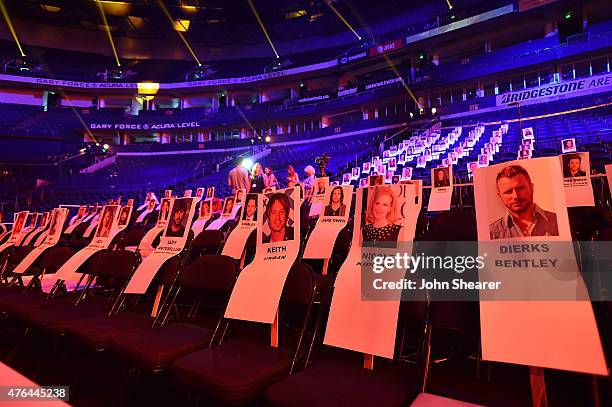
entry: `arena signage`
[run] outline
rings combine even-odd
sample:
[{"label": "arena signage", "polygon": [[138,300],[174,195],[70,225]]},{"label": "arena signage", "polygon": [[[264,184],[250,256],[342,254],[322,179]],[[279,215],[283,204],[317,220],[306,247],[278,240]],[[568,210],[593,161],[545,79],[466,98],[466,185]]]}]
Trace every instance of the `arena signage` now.
[{"label": "arena signage", "polygon": [[298,102],[301,103],[315,102],[316,101],[326,100],[330,99],[331,95],[329,94],[324,94],[326,95],[321,95],[309,97],[298,99]]},{"label": "arena signage", "polygon": [[[338,60],[335,59],[330,61],[268,73],[243,77],[233,78],[224,78],[208,80],[170,83],[161,83],[158,89],[183,89],[201,87],[213,87],[221,85],[251,83],[281,77],[319,70],[333,67],[338,65]],[[138,90],[138,83],[106,82],[89,82],[65,80],[32,77],[12,75],[0,74],[0,81],[34,84],[44,86],[53,86],[71,88],[96,89],[123,89]]]},{"label": "arena signage", "polygon": [[356,94],[357,92],[357,87],[352,87],[354,88],[343,89],[345,90],[338,91],[338,97],[341,97],[349,95]]},{"label": "arena signage", "polygon": [[403,78],[394,78],[387,80],[376,82],[365,86],[365,90],[368,90],[380,87],[399,82],[403,82]]},{"label": "arena signage", "polygon": [[140,130],[144,131],[153,130],[178,129],[185,128],[197,128],[201,125],[196,120],[192,122],[162,123],[140,123],[136,124],[124,123],[91,123],[89,126],[90,129],[95,130]]},{"label": "arena signage", "polygon": [[541,102],[547,99],[562,98],[568,95],[577,96],[584,93],[597,93],[612,90],[612,74],[605,74],[582,79],[547,85],[531,89],[505,93],[496,97],[496,105],[499,106],[517,102],[528,104],[537,102]]},{"label": "arena signage", "polygon": [[369,51],[369,56],[375,56],[384,54],[398,50],[403,47],[403,40],[400,38],[370,48]]},{"label": "arena signage", "polygon": [[365,51],[360,53],[348,56],[343,56],[339,58],[339,63],[341,64],[345,64],[353,61],[356,60],[364,58],[368,56],[368,53],[369,52]]}]

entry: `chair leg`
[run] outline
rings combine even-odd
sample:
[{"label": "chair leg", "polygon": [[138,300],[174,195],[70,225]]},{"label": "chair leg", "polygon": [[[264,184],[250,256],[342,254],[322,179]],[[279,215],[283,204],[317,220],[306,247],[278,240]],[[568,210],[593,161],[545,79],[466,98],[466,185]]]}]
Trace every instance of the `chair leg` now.
[{"label": "chair leg", "polygon": [[116,398],[115,406],[120,407],[126,405],[130,395],[130,389],[137,383],[140,376],[143,370],[136,368],[128,368],[126,376],[119,390],[117,400]]},{"label": "chair leg", "polygon": [[26,327],[26,328],[22,334],[19,338],[14,346],[8,355],[6,359],[7,362],[10,363],[14,360],[23,342],[29,334],[31,332],[31,328],[30,327]]},{"label": "chair leg", "polygon": [[427,329],[425,348],[424,368],[422,385],[421,392],[426,392],[429,376],[430,361],[431,353],[431,345],[432,327],[430,324]]}]

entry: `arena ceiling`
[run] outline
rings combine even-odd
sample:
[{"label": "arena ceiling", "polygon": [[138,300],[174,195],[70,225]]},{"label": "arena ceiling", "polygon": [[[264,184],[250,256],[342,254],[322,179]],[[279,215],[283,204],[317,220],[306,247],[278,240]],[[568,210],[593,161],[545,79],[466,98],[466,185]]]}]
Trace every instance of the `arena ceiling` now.
[{"label": "arena ceiling", "polygon": [[[159,6],[159,0],[99,0],[104,10],[113,36],[162,40],[172,35],[173,28],[184,31],[189,40],[209,46],[220,46],[238,44],[252,44],[266,41],[246,0],[162,0],[176,24],[174,28]],[[284,42],[315,36],[326,36],[347,30],[324,0],[252,0],[274,40]],[[48,25],[93,30],[105,30],[96,0],[4,0],[11,17],[26,21],[34,21]],[[442,0],[329,0],[336,9],[356,28],[369,25],[409,11],[429,3],[446,3]]]}]

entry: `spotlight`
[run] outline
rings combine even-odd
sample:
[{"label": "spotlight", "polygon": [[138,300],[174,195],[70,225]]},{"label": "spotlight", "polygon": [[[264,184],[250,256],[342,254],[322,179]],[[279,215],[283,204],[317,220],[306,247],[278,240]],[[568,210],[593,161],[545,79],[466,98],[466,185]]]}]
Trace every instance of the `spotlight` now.
[{"label": "spotlight", "polygon": [[414,113],[412,112],[410,112],[409,115],[411,119],[414,118]]},{"label": "spotlight", "polygon": [[80,153],[85,153],[86,152],[86,148],[82,148],[78,151],[80,151]]},{"label": "spotlight", "polygon": [[105,151],[109,149],[110,147],[109,145],[105,143],[102,147],[103,147],[103,151],[104,149]]},{"label": "spotlight", "polygon": [[436,114],[437,110],[434,106],[431,110],[431,114],[434,115]]},{"label": "spotlight", "polygon": [[253,162],[252,160],[247,158],[248,159],[243,159],[241,166],[250,171],[251,167],[253,166]]},{"label": "spotlight", "polygon": [[424,109],[422,108],[419,109],[419,114],[422,115],[424,114]]},{"label": "spotlight", "polygon": [[269,143],[271,141],[271,137],[270,136],[266,136],[265,139],[266,143]]}]

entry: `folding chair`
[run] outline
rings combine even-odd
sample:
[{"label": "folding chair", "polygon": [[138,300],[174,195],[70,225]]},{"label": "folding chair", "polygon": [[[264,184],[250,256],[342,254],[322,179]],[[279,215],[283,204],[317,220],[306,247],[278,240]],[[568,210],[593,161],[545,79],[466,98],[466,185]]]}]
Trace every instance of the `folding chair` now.
[{"label": "folding chair", "polygon": [[[401,304],[398,319],[398,333],[396,341],[396,357],[392,360],[377,358],[373,369],[364,368],[364,354],[325,346],[305,369],[284,379],[269,387],[265,394],[267,404],[273,406],[294,407],[361,406],[365,407],[392,406],[407,406],[420,390],[422,383],[422,361],[424,329],[426,318],[426,306],[424,301],[408,301]],[[412,351],[410,355],[403,355],[408,348]],[[405,361],[412,358],[411,362]]]},{"label": "folding chair", "polygon": [[[269,325],[232,320],[226,322],[225,331],[231,328],[234,337],[217,347],[202,350],[188,354],[176,360],[172,366],[174,377],[177,382],[224,404],[242,404],[259,398],[268,386],[291,373],[295,367],[298,356],[302,348],[306,326],[310,316],[314,293],[314,277],[312,268],[300,262],[294,264],[287,278],[280,303],[278,325],[279,329],[280,347],[270,346]],[[258,335],[264,335],[261,339],[257,340]]]}]

